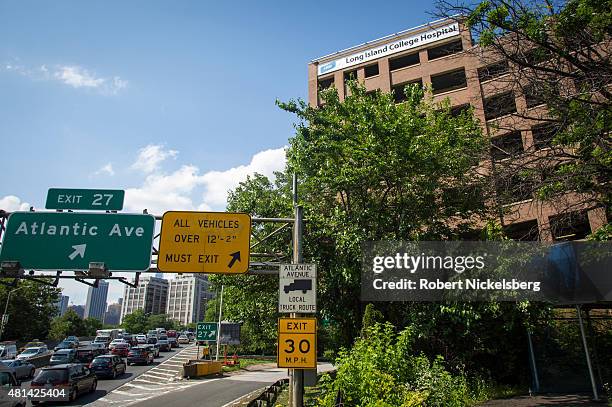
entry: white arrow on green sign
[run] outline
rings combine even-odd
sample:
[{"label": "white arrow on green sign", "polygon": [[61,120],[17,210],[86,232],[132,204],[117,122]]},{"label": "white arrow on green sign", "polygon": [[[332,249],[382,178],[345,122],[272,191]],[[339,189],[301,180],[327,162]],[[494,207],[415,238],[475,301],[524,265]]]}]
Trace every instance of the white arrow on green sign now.
[{"label": "white arrow on green sign", "polygon": [[151,214],[135,214],[51,212],[14,212],[9,217],[0,252],[0,261],[19,261],[23,269],[88,270],[90,262],[102,262],[110,271],[147,271],[150,266],[155,220]]},{"label": "white arrow on green sign", "polygon": [[217,323],[211,322],[201,322],[197,323],[196,330],[196,340],[201,341],[217,341]]}]

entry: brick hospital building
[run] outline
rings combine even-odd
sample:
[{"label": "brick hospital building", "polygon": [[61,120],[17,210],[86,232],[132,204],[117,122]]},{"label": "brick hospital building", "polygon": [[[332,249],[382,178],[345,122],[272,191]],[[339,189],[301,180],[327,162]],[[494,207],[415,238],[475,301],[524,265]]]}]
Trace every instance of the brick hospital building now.
[{"label": "brick hospital building", "polygon": [[[452,108],[451,112],[458,112],[470,105],[474,107],[474,114],[483,125],[483,133],[491,138],[491,156],[493,162],[506,160],[525,152],[546,149],[546,137],[550,138],[549,127],[541,122],[530,120],[518,121],[513,113],[527,111],[538,113],[547,107],[540,102],[521,92],[512,91],[503,80],[510,67],[505,60],[493,61],[485,57],[486,51],[474,45],[470,31],[459,22],[451,20],[440,20],[315,59],[308,66],[308,93],[310,106],[318,106],[321,102],[319,92],[332,86],[336,88],[342,101],[347,91],[346,81],[355,78],[365,84],[367,92],[379,89],[385,92],[394,91],[395,103],[405,101],[404,86],[414,83],[432,88],[434,103],[449,97]],[[550,203],[538,202],[531,195],[518,194],[504,204],[505,209],[502,222],[507,235],[516,240],[568,240],[581,239],[607,222],[604,208],[586,205],[572,209],[572,216],[561,216]]]}]

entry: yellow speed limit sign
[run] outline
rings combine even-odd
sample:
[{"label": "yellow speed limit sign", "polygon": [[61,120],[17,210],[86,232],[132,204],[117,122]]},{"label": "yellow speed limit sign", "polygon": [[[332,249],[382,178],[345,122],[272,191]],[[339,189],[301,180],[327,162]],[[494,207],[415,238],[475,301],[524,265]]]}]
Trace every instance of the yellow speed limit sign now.
[{"label": "yellow speed limit sign", "polygon": [[159,270],[163,272],[177,272],[235,274],[248,272],[250,249],[251,219],[249,215],[244,213],[171,211],[163,214],[160,236],[159,251],[157,265]]},{"label": "yellow speed limit sign", "polygon": [[279,318],[278,323],[278,341],[277,364],[279,368],[288,368],[305,369],[316,368],[316,357],[317,353],[316,332],[317,322],[316,318]]}]

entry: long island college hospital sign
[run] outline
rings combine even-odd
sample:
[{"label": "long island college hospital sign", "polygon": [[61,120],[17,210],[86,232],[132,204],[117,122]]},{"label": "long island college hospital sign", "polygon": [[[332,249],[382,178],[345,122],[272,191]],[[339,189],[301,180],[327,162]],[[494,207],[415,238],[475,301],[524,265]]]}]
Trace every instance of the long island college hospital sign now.
[{"label": "long island college hospital sign", "polygon": [[458,22],[449,25],[441,27],[398,40],[381,46],[369,49],[338,59],[318,65],[318,76],[356,65],[385,56],[404,51],[437,41],[460,35]]}]

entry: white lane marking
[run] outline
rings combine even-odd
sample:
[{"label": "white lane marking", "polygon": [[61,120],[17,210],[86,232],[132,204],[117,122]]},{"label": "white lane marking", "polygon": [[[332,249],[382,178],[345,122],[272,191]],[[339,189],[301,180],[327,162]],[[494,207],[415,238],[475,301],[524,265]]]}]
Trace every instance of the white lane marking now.
[{"label": "white lane marking", "polygon": [[150,370],[154,371],[158,371],[158,370],[171,372],[176,373],[178,373],[178,370],[172,369],[166,369],[157,367]]},{"label": "white lane marking", "polygon": [[176,373],[170,374],[171,373],[166,373],[150,370],[143,375],[151,375],[149,374],[158,375],[167,376],[171,377],[176,375]]}]

